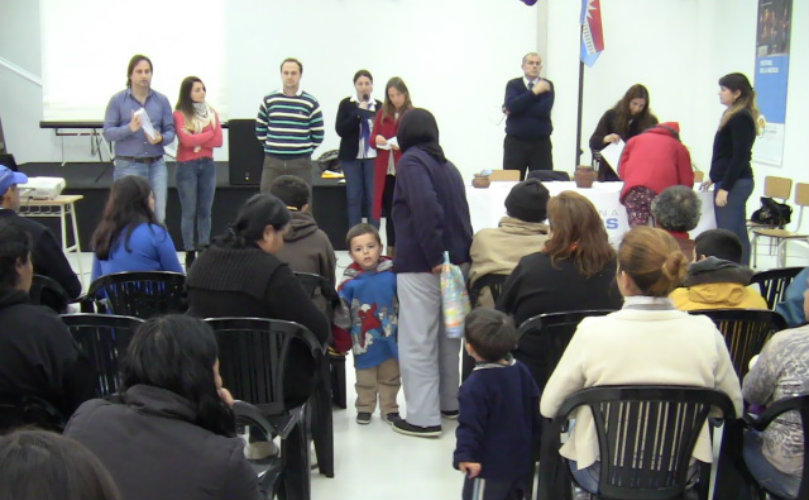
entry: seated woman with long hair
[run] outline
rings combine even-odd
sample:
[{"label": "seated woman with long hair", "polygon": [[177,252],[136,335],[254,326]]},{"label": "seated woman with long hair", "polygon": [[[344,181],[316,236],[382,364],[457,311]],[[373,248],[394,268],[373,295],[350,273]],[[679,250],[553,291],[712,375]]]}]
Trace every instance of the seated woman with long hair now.
[{"label": "seated woman with long hair", "polygon": [[257,476],[244,456],[244,442],[235,435],[235,418],[229,406],[234,402],[228,391],[222,387],[218,369],[218,349],[213,330],[199,319],[180,315],[169,315],[150,319],[138,328],[129,346],[121,367],[122,383],[117,401],[95,399],[82,404],[69,422],[64,432],[91,450],[111,473],[124,498],[263,499],[259,489]]},{"label": "seated woman with long hair", "polygon": [[517,325],[538,314],[589,309],[616,309],[620,307],[622,300],[614,281],[615,251],[610,245],[601,218],[592,203],[582,195],[571,191],[565,191],[549,200],[547,210],[550,232],[543,250],[523,257],[506,282],[496,308],[512,315]]},{"label": "seated woman with long hair", "polygon": [[[223,235],[214,239],[213,245],[200,254],[189,271],[187,282],[190,315],[200,317],[256,317],[294,321],[306,327],[323,343],[327,342],[330,331],[328,320],[307,295],[287,264],[282,263],[274,254],[285,244],[283,237],[290,219],[289,211],[281,200],[269,194],[256,194],[247,200],[239,210],[235,221]],[[308,399],[314,383],[312,379],[311,383],[296,384],[284,392],[290,406],[295,406]],[[301,363],[311,359],[308,353],[301,352],[300,362],[293,361],[288,364],[291,370],[307,370]],[[304,348],[295,343],[293,349]],[[290,375],[290,380],[301,380]]]},{"label": "seated woman with long hair", "polygon": [[183,272],[172,239],[165,227],[159,223],[154,214],[155,197],[147,179],[130,175],[119,179],[113,183],[101,220],[92,237],[92,247],[95,254],[92,272],[92,281],[103,275],[120,272],[143,271],[164,271]]},{"label": "seated woman with long hair", "polygon": [[[618,252],[617,282],[624,299],[623,309],[605,316],[585,318],[580,324],[545,387],[540,404],[542,416],[553,418],[567,397],[584,388],[605,385],[674,385],[712,388],[726,393],[734,404],[737,416],[742,412],[741,388],[722,335],[710,319],[700,315],[693,316],[676,309],[667,296],[680,282],[686,273],[687,261],[672,236],[660,229],[643,226],[633,229],[625,235]],[[598,446],[591,413],[584,407],[576,412],[576,425],[572,436],[560,450],[560,454],[570,460],[570,468],[579,485],[593,494],[597,488],[600,470]],[[701,462],[711,462],[712,454],[707,427],[701,431],[692,456]]]}]

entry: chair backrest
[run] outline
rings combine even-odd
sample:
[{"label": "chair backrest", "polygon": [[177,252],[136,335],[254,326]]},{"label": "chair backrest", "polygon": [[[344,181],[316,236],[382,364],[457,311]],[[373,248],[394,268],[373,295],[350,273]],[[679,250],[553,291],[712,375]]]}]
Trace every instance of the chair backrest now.
[{"label": "chair backrest", "polygon": [[496,303],[499,297],[502,292],[503,286],[509,275],[495,274],[487,274],[477,278],[469,290],[469,296],[470,306],[473,308],[477,306],[479,297],[481,292],[485,287],[489,288],[493,301]]},{"label": "chair backrest", "polygon": [[782,316],[774,311],[747,309],[715,309],[713,310],[698,310],[688,311],[693,315],[705,315],[711,318],[724,337],[733,365],[741,381],[749,370],[748,366],[752,357],[760,352],[767,339],[774,333],[786,328],[786,322]]},{"label": "chair backrest", "polygon": [[796,183],[795,199],[795,203],[800,206],[809,206],[809,184],[808,183]]},{"label": "chair backrest", "polygon": [[19,427],[27,427],[32,426],[43,429],[62,433],[66,420],[65,416],[54,406],[44,399],[31,395],[0,393],[0,435]]},{"label": "chair backrest", "polygon": [[29,290],[29,295],[31,303],[35,305],[44,305],[49,307],[58,314],[65,311],[67,304],[71,302],[71,298],[61,285],[60,283],[50,277],[38,274],[33,274],[32,284]]},{"label": "chair backrest", "polygon": [[785,299],[786,291],[793,278],[804,268],[800,267],[789,267],[785,268],[773,269],[755,273],[751,280],[751,284],[754,283],[758,285],[760,293],[767,303],[769,309],[774,309],[775,305]]},{"label": "chair backrest", "polygon": [[614,311],[611,310],[583,310],[542,314],[525,320],[519,327],[518,333],[519,339],[517,347],[513,352],[514,357],[528,366],[541,393],[548,379],[553,372],[581,320],[589,316],[601,316]]},{"label": "chair backrest", "polygon": [[90,285],[87,296],[94,299],[99,312],[105,312],[111,314],[132,316],[145,319],[155,316],[171,313],[184,313],[187,308],[185,285],[185,275],[181,273],[162,271],[139,271],[115,273],[102,276],[97,279]]},{"label": "chair backrest", "polygon": [[246,401],[256,406],[263,412],[273,415],[281,414],[285,406],[284,387],[290,349],[296,343],[302,344],[311,355],[313,360],[313,371],[316,371],[323,354],[323,347],[314,335],[305,327],[294,322],[261,318],[209,318],[204,320],[215,330],[219,350],[220,372],[224,384],[236,399]]},{"label": "chair backrest", "polygon": [[[794,411],[799,413],[797,414],[801,424],[798,428],[803,429],[803,450],[808,450],[809,450],[809,394],[803,395],[779,400],[770,405],[752,424],[753,428],[759,431],[763,431],[767,426],[777,418],[782,418],[786,412]],[[800,499],[809,498],[809,458],[804,451],[803,468],[801,475],[801,482],[799,486],[797,494],[794,498]],[[766,486],[760,485],[765,490]]]},{"label": "chair backrest", "polygon": [[512,170],[494,169],[489,176],[490,181],[520,181],[520,170]]},{"label": "chair backrest", "polygon": [[790,196],[792,188],[792,179],[783,177],[773,176],[766,176],[764,182],[764,195],[769,197],[782,199],[780,200],[785,203]]},{"label": "chair backrest", "polygon": [[687,486],[689,465],[698,436],[712,408],[719,408],[727,421],[735,418],[734,406],[727,395],[713,389],[675,386],[604,386],[585,389],[570,396],[563,403],[554,422],[558,425],[563,425],[573,410],[581,406],[589,406],[597,434],[601,464],[598,493],[606,498],[658,500],[681,498]]},{"label": "chair backrest", "polygon": [[549,170],[535,170],[527,173],[526,179],[535,178],[539,179],[542,182],[565,181],[571,181],[569,173],[565,171]]},{"label": "chair backrest", "polygon": [[116,393],[121,385],[120,370],[120,363],[137,328],[144,321],[136,317],[99,314],[66,314],[61,317],[96,373],[95,393],[97,397],[103,397]]}]

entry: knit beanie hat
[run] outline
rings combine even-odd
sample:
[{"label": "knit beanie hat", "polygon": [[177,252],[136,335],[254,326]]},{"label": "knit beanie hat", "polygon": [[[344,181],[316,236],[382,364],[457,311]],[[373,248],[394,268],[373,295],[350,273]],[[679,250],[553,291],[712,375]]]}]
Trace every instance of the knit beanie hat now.
[{"label": "knit beanie hat", "polygon": [[512,187],[510,192],[505,201],[505,205],[508,216],[528,222],[542,222],[547,218],[546,213],[546,208],[550,195],[546,187],[537,179],[528,179]]}]

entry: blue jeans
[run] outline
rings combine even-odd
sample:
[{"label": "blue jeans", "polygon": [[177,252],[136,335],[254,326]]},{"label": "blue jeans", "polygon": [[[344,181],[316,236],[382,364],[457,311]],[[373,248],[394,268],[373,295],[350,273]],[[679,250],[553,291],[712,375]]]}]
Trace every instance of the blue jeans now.
[{"label": "blue jeans", "polygon": [[194,226],[196,220],[198,243],[199,247],[210,244],[211,224],[211,213],[216,185],[216,168],[212,158],[201,158],[185,162],[178,162],[176,172],[176,185],[182,210],[181,219],[181,228],[184,250],[191,251],[198,247],[194,242]]},{"label": "blue jeans", "polygon": [[[714,204],[717,228],[730,230],[738,236],[742,244],[743,251],[741,264],[748,266],[750,261],[750,242],[747,234],[746,221],[746,204],[748,199],[752,193],[754,186],[754,182],[752,178],[738,179],[728,194],[728,201],[726,207],[719,207]],[[721,188],[720,184],[715,184],[715,190]]]},{"label": "blue jeans", "polygon": [[360,159],[348,161],[341,161],[341,165],[346,179],[346,187],[348,218],[349,228],[360,223],[362,219],[363,213],[366,209],[367,218],[369,223],[378,228],[379,226],[379,220],[373,219],[372,216],[374,181],[374,159]]},{"label": "blue jeans", "polygon": [[750,472],[759,484],[780,497],[793,498],[797,495],[798,488],[800,484],[800,476],[787,474],[779,470],[772,465],[762,453],[761,449],[762,445],[761,433],[753,430],[748,430],[745,434],[744,439],[743,456],[746,464]]},{"label": "blue jeans", "polygon": [[165,162],[162,158],[152,163],[119,159],[115,159],[114,166],[113,179],[117,180],[128,175],[136,175],[148,179],[155,197],[155,217],[161,224],[165,221],[165,217],[167,194],[167,170]]}]

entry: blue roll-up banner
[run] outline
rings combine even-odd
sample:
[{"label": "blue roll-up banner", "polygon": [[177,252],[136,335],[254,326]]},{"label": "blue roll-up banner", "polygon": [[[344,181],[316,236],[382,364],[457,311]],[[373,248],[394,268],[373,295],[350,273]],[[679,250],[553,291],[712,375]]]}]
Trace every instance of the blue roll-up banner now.
[{"label": "blue roll-up banner", "polygon": [[753,159],[757,162],[778,166],[782,165],[783,157],[788,77],[792,0],[759,0],[758,11],[755,81],[754,85],[757,95],[757,104],[766,122],[762,135],[757,138],[753,151]]}]

